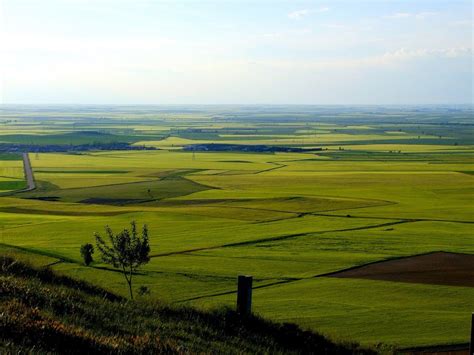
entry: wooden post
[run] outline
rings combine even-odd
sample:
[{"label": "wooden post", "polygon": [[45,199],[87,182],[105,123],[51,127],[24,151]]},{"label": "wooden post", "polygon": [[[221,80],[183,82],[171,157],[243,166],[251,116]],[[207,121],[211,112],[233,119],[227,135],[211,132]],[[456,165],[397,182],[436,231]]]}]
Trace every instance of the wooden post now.
[{"label": "wooden post", "polygon": [[472,313],[471,318],[471,333],[470,342],[469,355],[474,355],[474,313]]},{"label": "wooden post", "polygon": [[238,283],[237,306],[237,312],[242,315],[251,315],[252,290],[252,285],[253,277],[249,276],[239,275],[238,278]]}]

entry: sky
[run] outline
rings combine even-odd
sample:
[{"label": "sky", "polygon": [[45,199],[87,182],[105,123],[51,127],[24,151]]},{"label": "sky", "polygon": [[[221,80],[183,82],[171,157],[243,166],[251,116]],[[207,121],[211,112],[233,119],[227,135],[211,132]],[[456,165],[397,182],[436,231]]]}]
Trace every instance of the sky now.
[{"label": "sky", "polygon": [[362,104],[473,104],[473,6],[471,0],[363,0],[289,1],[269,0],[200,0],[0,0],[0,103],[31,104]]}]

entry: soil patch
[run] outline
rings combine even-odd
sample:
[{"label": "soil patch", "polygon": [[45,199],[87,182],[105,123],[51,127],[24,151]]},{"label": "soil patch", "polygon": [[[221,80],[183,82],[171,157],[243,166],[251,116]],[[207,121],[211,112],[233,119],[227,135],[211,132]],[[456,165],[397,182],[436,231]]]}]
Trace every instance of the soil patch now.
[{"label": "soil patch", "polygon": [[442,252],[435,252],[427,254],[373,263],[366,265],[334,273],[326,276],[342,278],[354,278],[416,283],[446,285],[457,286],[474,287],[474,255],[470,254],[466,254]]}]

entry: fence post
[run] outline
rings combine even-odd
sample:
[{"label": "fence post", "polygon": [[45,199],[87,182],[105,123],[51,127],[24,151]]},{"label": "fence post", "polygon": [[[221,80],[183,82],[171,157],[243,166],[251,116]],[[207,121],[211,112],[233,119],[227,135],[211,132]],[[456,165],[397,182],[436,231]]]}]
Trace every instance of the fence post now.
[{"label": "fence post", "polygon": [[471,333],[470,340],[469,355],[474,355],[474,313],[472,313],[471,316]]},{"label": "fence post", "polygon": [[237,305],[237,312],[242,315],[251,315],[252,290],[252,286],[253,276],[238,275],[238,282]]}]

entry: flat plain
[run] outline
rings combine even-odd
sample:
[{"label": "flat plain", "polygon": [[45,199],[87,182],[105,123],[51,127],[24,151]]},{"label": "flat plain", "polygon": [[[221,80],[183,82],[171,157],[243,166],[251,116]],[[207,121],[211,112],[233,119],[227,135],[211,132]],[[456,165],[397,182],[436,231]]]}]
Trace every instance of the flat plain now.
[{"label": "flat plain", "polygon": [[[323,333],[336,340],[356,341],[373,346],[380,344],[402,347],[467,343],[469,335],[470,315],[474,308],[474,288],[467,283],[459,285],[436,284],[436,275],[443,279],[443,264],[433,270],[434,280],[429,283],[360,277],[331,277],[333,273],[373,263],[438,252],[474,254],[473,217],[474,139],[471,107],[366,107],[348,108],[326,107],[113,107],[75,108],[67,107],[3,107],[0,117],[0,146],[28,150],[37,186],[33,191],[21,191],[25,186],[21,153],[0,153],[0,216],[2,253],[22,258],[74,277],[88,280],[114,292],[127,295],[121,275],[97,260],[88,268],[81,263],[79,245],[94,241],[93,232],[102,232],[106,224],[117,230],[134,220],[149,225],[153,258],[137,277],[137,285],[147,285],[151,291],[147,298],[205,308],[234,306],[237,274],[254,275],[254,311],[275,321],[294,322]],[[54,151],[52,145],[93,145],[99,142],[152,147],[156,150],[126,150],[98,149]],[[212,144],[239,145],[231,150],[218,150]],[[279,151],[262,151],[262,146],[286,148]]]}]

